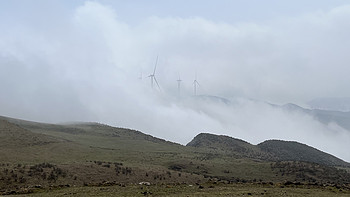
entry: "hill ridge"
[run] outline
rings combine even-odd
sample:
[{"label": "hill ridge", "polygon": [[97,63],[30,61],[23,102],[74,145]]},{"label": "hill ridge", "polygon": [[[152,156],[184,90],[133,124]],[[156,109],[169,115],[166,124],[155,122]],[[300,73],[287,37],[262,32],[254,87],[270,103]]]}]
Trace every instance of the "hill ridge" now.
[{"label": "hill ridge", "polygon": [[344,166],[349,167],[350,163],[346,162],[341,159],[317,149],[311,146],[298,142],[294,141],[276,140],[276,139],[267,140],[258,144],[259,145],[253,145],[243,140],[237,139],[229,136],[204,133],[200,133],[189,142],[186,146],[214,149],[215,150],[219,150],[226,153],[226,154],[239,155],[243,157],[268,161],[299,161],[310,162],[330,166]]}]

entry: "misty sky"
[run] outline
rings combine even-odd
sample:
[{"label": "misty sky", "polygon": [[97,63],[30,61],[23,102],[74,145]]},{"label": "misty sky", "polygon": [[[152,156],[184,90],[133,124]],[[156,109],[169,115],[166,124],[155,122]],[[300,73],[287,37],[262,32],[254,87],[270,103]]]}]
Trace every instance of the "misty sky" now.
[{"label": "misty sky", "polygon": [[[13,0],[0,2],[0,103],[1,115],[46,122],[85,121],[95,121],[123,127],[134,128],[158,137],[185,144],[200,132],[209,132],[241,138],[255,144],[270,138],[301,141],[350,161],[349,147],[350,133],[335,124],[323,125],[307,115],[273,108],[264,102],[277,104],[294,103],[304,106],[310,100],[320,97],[350,97],[349,57],[350,45],[350,2],[339,0],[281,1],[239,0],[204,1],[196,0],[165,1],[157,0],[114,1],[110,0],[92,1],[71,0],[35,1]],[[199,83],[198,94],[222,96],[234,102],[229,106],[213,101],[199,101],[193,98],[193,81],[196,75]],[[161,91],[151,89],[150,79],[146,77],[152,73],[157,55],[159,56],[156,78],[161,87]],[[182,78],[180,98],[178,94],[176,79]]]}]

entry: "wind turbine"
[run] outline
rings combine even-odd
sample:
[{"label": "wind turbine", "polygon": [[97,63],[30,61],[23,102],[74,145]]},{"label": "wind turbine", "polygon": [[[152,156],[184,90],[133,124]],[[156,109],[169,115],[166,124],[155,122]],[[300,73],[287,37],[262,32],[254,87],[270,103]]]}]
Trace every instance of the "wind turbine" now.
[{"label": "wind turbine", "polygon": [[182,81],[180,77],[180,75],[178,81],[177,79],[178,87],[178,94],[180,97],[180,85]]},{"label": "wind turbine", "polygon": [[153,90],[153,84],[154,82],[152,81],[155,81],[160,91],[160,87],[158,83],[155,75],[156,71],[157,64],[158,60],[158,56],[157,56],[155,65],[154,69],[153,74],[149,74],[151,75],[147,76],[151,78],[151,86]]},{"label": "wind turbine", "polygon": [[138,79],[142,80],[143,78],[143,72],[141,70],[140,75]]},{"label": "wind turbine", "polygon": [[195,79],[193,83],[194,87],[194,94],[196,97],[197,93],[197,85],[200,86],[200,85],[197,80],[197,73],[195,76]]}]

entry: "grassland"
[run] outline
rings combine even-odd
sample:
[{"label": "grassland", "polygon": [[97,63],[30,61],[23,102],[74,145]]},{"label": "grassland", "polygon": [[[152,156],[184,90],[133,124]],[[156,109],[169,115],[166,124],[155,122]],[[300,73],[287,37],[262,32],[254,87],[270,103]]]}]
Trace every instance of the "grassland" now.
[{"label": "grassland", "polygon": [[[155,196],[209,196],[226,195],[230,196],[253,195],[273,195],[283,192],[301,196],[316,194],[327,196],[335,194],[347,196],[350,179],[349,168],[328,166],[313,163],[292,161],[268,161],[250,157],[255,154],[261,154],[258,149],[246,150],[251,146],[240,141],[234,149],[229,151],[205,146],[200,147],[184,146],[153,137],[133,130],[111,127],[107,125],[92,123],[79,123],[63,125],[45,124],[19,120],[2,117],[0,121],[0,194],[15,194],[26,193],[35,196],[61,196],[65,195],[84,196],[113,196],[117,194],[124,196],[150,195]],[[142,181],[149,182],[152,186],[141,186],[137,184]],[[239,152],[241,143],[245,150]],[[284,185],[289,182],[293,184]]]},{"label": "grassland", "polygon": [[31,194],[18,194],[14,196],[50,197],[55,196],[98,196],[102,197],[115,196],[123,196],[127,197],[142,196],[182,196],[186,197],[191,196],[203,196],[207,197],[218,196],[269,196],[273,197],[286,196],[296,197],[313,196],[323,197],[336,196],[350,196],[350,191],[341,189],[332,186],[322,187],[311,185],[298,185],[300,186],[290,185],[287,186],[279,184],[275,185],[251,184],[232,184],[212,182],[208,182],[200,185],[176,184],[164,184],[147,186],[131,184],[125,185],[124,184],[91,186],[79,187],[67,187],[43,189],[39,189],[33,190]]}]

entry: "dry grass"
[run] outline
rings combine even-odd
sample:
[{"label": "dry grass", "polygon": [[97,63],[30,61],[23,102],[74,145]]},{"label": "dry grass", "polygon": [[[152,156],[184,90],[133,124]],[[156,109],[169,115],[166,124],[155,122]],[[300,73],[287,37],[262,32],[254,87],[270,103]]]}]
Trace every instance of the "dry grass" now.
[{"label": "dry grass", "polygon": [[350,192],[347,190],[338,189],[334,187],[318,187],[305,185],[301,186],[285,186],[277,185],[271,186],[255,184],[239,184],[208,183],[201,185],[192,185],[184,184],[174,185],[166,184],[146,186],[136,185],[132,184],[128,185],[99,186],[87,187],[52,188],[48,190],[38,190],[31,194],[21,195],[15,195],[18,196],[31,196],[35,197],[60,196],[124,196],[126,197],[131,196],[203,196],[209,197],[214,196],[278,196],[291,196],[295,197],[310,196],[326,197],[333,196],[350,196]]}]

